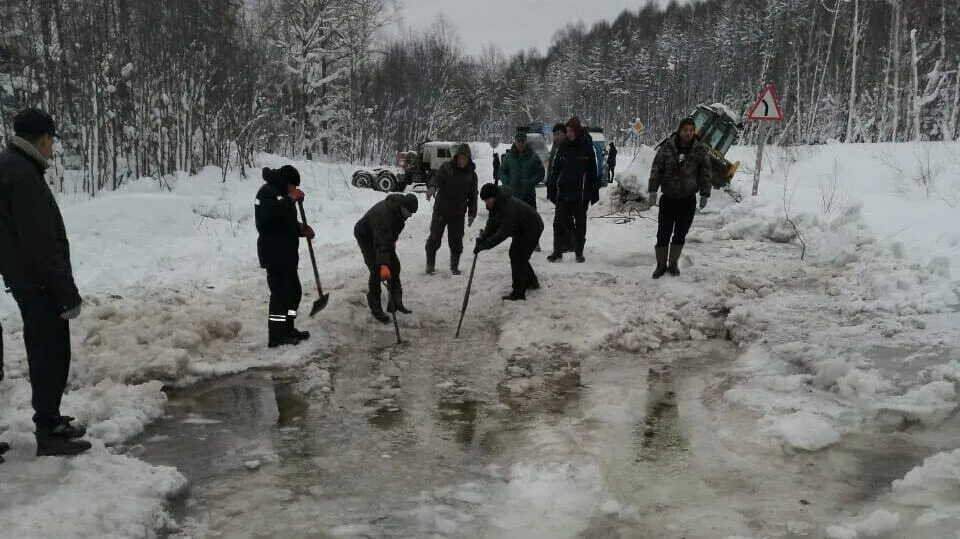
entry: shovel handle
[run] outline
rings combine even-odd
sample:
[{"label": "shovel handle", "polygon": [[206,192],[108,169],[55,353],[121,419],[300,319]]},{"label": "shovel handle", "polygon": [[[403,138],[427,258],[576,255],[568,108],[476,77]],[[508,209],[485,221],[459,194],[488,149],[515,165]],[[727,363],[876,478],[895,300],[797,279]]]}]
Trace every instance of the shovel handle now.
[{"label": "shovel handle", "polygon": [[[307,237],[308,248],[311,260],[312,267],[318,291],[318,296],[323,296],[322,286],[320,282],[319,274],[314,250],[312,244],[312,240]],[[302,201],[298,201],[297,204],[302,223],[307,227],[307,221]]]}]

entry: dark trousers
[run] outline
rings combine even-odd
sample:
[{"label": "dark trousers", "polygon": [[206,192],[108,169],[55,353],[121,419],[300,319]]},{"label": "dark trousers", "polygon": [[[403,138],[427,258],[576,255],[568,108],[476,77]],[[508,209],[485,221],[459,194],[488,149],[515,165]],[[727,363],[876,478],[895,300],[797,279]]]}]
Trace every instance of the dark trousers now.
[{"label": "dark trousers", "polygon": [[51,294],[44,290],[13,292],[19,307],[23,322],[23,333],[29,369],[32,392],[33,420],[38,428],[54,428],[59,422],[61,400],[67,384],[71,358],[71,347],[69,331],[69,322],[60,317],[61,309]]},{"label": "dark trousers", "polygon": [[512,289],[514,294],[524,295],[527,290],[532,287],[539,287],[538,279],[530,263],[530,259],[539,241],[540,236],[539,233],[534,240],[530,241],[513,240],[509,252],[512,276]]},{"label": "dark trousers", "polygon": [[611,184],[614,180],[615,176],[615,171],[616,165],[614,164],[608,164],[607,168],[608,176],[608,180]]},{"label": "dark trousers", "polygon": [[[379,269],[381,264],[377,261],[377,255],[373,246],[367,246],[362,243],[360,245],[364,261],[369,270],[368,291],[368,303],[371,309],[376,308],[382,309],[381,297],[381,282],[379,274]],[[391,279],[388,283],[391,291],[395,294],[398,294],[402,288],[400,277],[401,268],[401,264],[395,251],[392,251],[389,266],[391,274]]]},{"label": "dark trousers", "polygon": [[676,199],[661,196],[659,210],[657,240],[656,247],[666,247],[671,243],[678,245],[684,245],[686,236],[694,219],[697,204],[696,195],[688,197]]},{"label": "dark trousers", "polygon": [[564,239],[569,236],[569,231],[573,230],[573,248],[578,255],[582,255],[585,243],[587,227],[587,212],[589,204],[585,202],[565,202],[561,201],[556,204],[556,210],[554,222],[554,253],[560,253],[564,252],[565,243]]},{"label": "dark trousers", "polygon": [[302,289],[297,269],[296,267],[272,267],[267,269],[267,281],[270,292],[269,309],[269,330],[270,340],[274,341],[287,335],[292,332],[297,312],[302,296]]},{"label": "dark trousers", "polygon": [[430,233],[426,243],[426,250],[428,254],[435,255],[441,245],[445,229],[448,236],[448,243],[452,255],[459,256],[463,250],[463,241],[465,226],[464,216],[460,215],[455,217],[444,216],[434,212],[430,227]]}]

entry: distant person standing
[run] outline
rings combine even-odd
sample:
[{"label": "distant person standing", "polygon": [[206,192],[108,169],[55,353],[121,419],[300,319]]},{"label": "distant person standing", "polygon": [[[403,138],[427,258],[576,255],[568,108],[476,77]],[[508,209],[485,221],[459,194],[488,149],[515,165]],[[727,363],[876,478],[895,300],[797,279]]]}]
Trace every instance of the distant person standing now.
[{"label": "distant person standing", "polygon": [[[556,205],[556,183],[553,179],[552,173],[557,152],[566,140],[566,126],[562,123],[556,123],[552,128],[553,143],[551,149],[546,171],[547,198]],[[561,253],[573,252],[575,243],[576,243],[574,230],[572,225],[561,235],[559,244]],[[558,233],[555,227],[555,235]]]},{"label": "distant person standing", "polygon": [[557,207],[554,224],[554,251],[547,259],[552,262],[559,262],[562,258],[563,254],[561,241],[567,230],[573,226],[575,233],[575,242],[574,247],[577,263],[585,262],[584,251],[587,227],[587,213],[589,206],[599,201],[599,179],[597,151],[589,134],[583,127],[579,118],[575,116],[566,123],[566,139],[561,145],[555,157],[551,172],[551,182],[554,186],[553,199]]},{"label": "distant person standing", "polygon": [[425,245],[426,257],[426,274],[431,275],[435,272],[436,258],[445,231],[447,232],[450,255],[450,268],[453,275],[460,275],[459,263],[463,249],[464,225],[472,226],[477,214],[478,188],[478,178],[475,172],[476,168],[469,145],[464,143],[457,147],[453,160],[443,164],[429,182],[427,200],[435,197],[429,235]]},{"label": "distant person standing", "polygon": [[657,263],[653,278],[658,279],[668,272],[674,276],[680,275],[678,264],[685,243],[685,239],[694,219],[697,207],[697,193],[700,193],[699,208],[705,208],[711,193],[711,168],[706,146],[699,141],[694,120],[688,117],[681,121],[677,132],[670,136],[659,148],[652,166],[648,189],[650,205],[656,204],[659,191],[664,194],[660,199],[657,239],[655,250]]},{"label": "distant person standing", "polygon": [[610,141],[607,158],[608,180],[609,183],[613,183],[615,176],[615,170],[617,162],[617,154],[618,152],[614,142]]},{"label": "distant person standing", "polygon": [[60,210],[44,176],[53,152],[54,137],[58,137],[54,120],[44,111],[32,108],[19,112],[14,119],[14,134],[7,148],[0,156],[0,272],[20,309],[32,392],[33,419],[36,429],[37,456],[54,456],[75,455],[86,451],[92,446],[89,442],[77,439],[86,435],[85,427],[71,425],[72,417],[60,415],[61,401],[67,384],[71,358],[69,321],[80,315],[82,302],[72,272],[69,244]]},{"label": "distant person standing", "polygon": [[493,174],[494,184],[497,185],[499,184],[499,172],[501,165],[501,160],[499,154],[496,149],[494,149],[493,156]]}]

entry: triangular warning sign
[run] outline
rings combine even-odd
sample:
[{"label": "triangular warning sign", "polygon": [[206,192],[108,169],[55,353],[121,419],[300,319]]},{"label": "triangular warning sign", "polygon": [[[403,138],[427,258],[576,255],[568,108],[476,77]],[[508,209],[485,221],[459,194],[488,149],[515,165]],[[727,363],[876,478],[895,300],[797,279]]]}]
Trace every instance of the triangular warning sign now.
[{"label": "triangular warning sign", "polygon": [[783,114],[777,98],[776,92],[772,84],[768,84],[761,93],[759,99],[751,108],[747,116],[747,120],[766,120],[783,121]]}]

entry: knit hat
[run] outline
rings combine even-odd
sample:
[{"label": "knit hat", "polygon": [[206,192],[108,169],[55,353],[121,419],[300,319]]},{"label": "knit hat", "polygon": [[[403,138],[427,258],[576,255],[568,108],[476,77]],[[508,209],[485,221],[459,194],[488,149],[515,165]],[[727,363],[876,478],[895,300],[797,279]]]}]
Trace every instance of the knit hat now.
[{"label": "knit hat", "polygon": [[498,197],[498,190],[496,186],[491,183],[487,183],[481,188],[480,193],[480,199],[485,200]]},{"label": "knit hat", "polygon": [[401,207],[405,208],[411,213],[417,213],[419,203],[418,198],[415,194],[409,193],[404,195],[400,203]]},{"label": "knit hat", "polygon": [[59,138],[54,121],[50,115],[40,109],[34,108],[28,108],[19,112],[14,119],[14,132],[17,136],[48,135]]},{"label": "knit hat", "polygon": [[279,169],[279,173],[283,179],[287,184],[295,186],[299,186],[301,182],[299,172],[296,168],[291,165],[284,165]]},{"label": "knit hat", "polygon": [[683,118],[680,122],[678,129],[678,131],[683,129],[684,126],[689,125],[695,127],[696,127],[696,123],[694,119],[693,118],[688,116],[688,117]]}]

